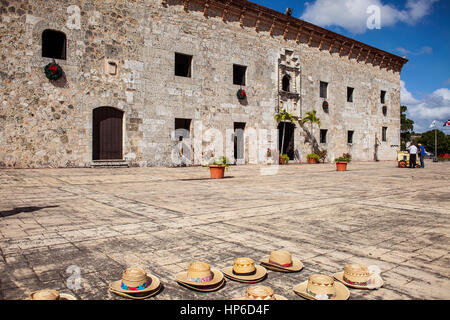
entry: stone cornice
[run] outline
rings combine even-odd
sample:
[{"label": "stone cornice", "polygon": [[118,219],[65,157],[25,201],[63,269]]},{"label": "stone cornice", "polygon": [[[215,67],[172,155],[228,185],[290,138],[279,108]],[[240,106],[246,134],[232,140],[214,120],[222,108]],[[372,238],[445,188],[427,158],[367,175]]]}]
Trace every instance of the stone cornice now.
[{"label": "stone cornice", "polygon": [[374,64],[374,62],[380,59],[379,67],[396,72],[401,72],[402,68],[408,61],[407,59],[382,50],[323,28],[299,19],[251,2],[246,0],[161,0],[163,6],[171,5],[175,3],[183,5],[185,11],[189,10],[189,2],[195,2],[200,4],[203,8],[203,15],[208,18],[208,9],[214,9],[222,12],[222,21],[227,22],[227,15],[231,13],[239,18],[240,27],[244,26],[243,21],[246,16],[252,16],[256,21],[254,28],[256,32],[259,32],[262,21],[270,26],[270,35],[273,36],[275,28],[282,30],[282,37],[286,42],[288,33],[294,34],[296,44],[300,43],[300,39],[303,35],[307,35],[307,44],[311,47],[314,40],[319,43],[319,50],[323,50],[323,44],[329,43],[330,47],[328,51],[333,54],[333,49],[337,49],[340,57],[346,52],[350,60],[352,54],[356,55],[356,59],[361,59],[362,62]]}]

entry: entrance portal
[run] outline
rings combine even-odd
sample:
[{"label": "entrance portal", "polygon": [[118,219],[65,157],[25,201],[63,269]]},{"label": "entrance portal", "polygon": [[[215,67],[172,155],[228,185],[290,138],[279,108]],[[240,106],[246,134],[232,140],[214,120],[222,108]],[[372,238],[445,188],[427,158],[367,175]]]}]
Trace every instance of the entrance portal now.
[{"label": "entrance portal", "polygon": [[122,160],[123,158],[122,150],[123,140],[123,128],[122,124],[123,118],[123,111],[110,107],[100,107],[93,110],[93,160]]},{"label": "entrance portal", "polygon": [[[279,135],[279,143],[278,148],[280,152],[281,149],[283,144],[283,150],[279,153],[283,154],[287,154],[291,160],[294,160],[295,153],[294,150],[294,136],[295,124],[288,122],[282,122],[278,125]],[[283,140],[283,127],[284,129],[284,143]]]},{"label": "entrance portal", "polygon": [[236,122],[234,124],[234,154],[235,164],[245,164],[245,156],[244,137],[244,132],[246,123]]}]

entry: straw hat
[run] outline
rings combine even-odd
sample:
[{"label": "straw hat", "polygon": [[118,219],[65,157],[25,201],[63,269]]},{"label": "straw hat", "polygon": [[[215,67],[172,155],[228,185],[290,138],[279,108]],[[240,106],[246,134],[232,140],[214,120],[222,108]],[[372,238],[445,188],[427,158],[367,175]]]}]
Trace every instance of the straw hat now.
[{"label": "straw hat", "polygon": [[42,289],[44,290],[39,290],[31,293],[29,299],[32,300],[78,300],[73,295],[62,293],[57,292],[59,291],[48,289]]},{"label": "straw hat", "polygon": [[344,271],[334,274],[334,278],[341,282],[345,285],[353,288],[364,289],[377,289],[381,287],[384,283],[380,275],[375,272],[371,272],[367,266],[360,264],[348,264],[344,267]]},{"label": "straw hat", "polygon": [[192,262],[188,267],[187,272],[181,272],[176,275],[176,281],[183,284],[190,286],[197,287],[212,286],[212,287],[221,285],[224,279],[223,274],[220,270],[215,269],[211,269],[210,265],[206,263],[202,262]]},{"label": "straw hat", "polygon": [[259,285],[255,286],[253,286],[247,287],[245,297],[238,298],[232,300],[266,300],[264,301],[271,300],[289,300],[285,297],[280,295],[274,294],[274,292],[270,287]]},{"label": "straw hat", "polygon": [[114,282],[110,284],[110,290],[115,293],[122,296],[135,299],[143,299],[151,296],[155,294],[159,291],[160,287],[160,280],[156,276],[152,275],[148,275],[143,269],[136,267],[132,267],[126,269],[122,274],[122,279]]},{"label": "straw hat", "polygon": [[275,271],[290,272],[294,272],[299,271],[303,268],[303,264],[300,260],[296,258],[292,258],[291,253],[285,250],[276,250],[271,252],[269,257],[260,260],[261,264],[270,269]]},{"label": "straw hat", "polygon": [[339,282],[335,282],[332,277],[325,275],[315,274],[310,276],[308,280],[297,285],[293,288],[294,292],[303,297],[307,299],[314,300],[347,300],[350,295],[349,289]]},{"label": "straw hat", "polygon": [[223,274],[230,279],[242,282],[256,282],[262,280],[267,274],[267,270],[262,266],[255,266],[254,260],[250,258],[246,257],[239,257],[234,260],[233,266],[227,267],[222,270]]}]

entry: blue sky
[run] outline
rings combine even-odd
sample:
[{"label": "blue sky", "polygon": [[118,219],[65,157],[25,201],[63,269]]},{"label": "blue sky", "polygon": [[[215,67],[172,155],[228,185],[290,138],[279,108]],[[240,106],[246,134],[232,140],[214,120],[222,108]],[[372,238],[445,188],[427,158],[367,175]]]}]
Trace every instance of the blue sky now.
[{"label": "blue sky", "polygon": [[[426,132],[434,119],[438,124],[438,128],[450,135],[450,129],[442,127],[443,122],[450,118],[450,0],[311,0],[307,1],[297,0],[249,0],[253,2],[284,13],[288,7],[293,9],[293,16],[304,20],[397,55],[406,57],[410,60],[404,67],[401,74],[402,86],[401,102],[408,107],[408,117],[415,121],[415,132]],[[378,6],[380,13],[380,29],[367,29],[367,20],[370,15],[366,9],[372,5]]]}]

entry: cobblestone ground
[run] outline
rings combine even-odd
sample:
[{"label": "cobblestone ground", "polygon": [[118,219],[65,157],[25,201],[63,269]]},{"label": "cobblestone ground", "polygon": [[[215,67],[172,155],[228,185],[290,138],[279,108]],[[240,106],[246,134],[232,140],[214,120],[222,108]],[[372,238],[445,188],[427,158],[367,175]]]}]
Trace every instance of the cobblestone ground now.
[{"label": "cobblestone ground", "polygon": [[[198,260],[208,262],[212,267],[221,268],[231,265],[235,257],[248,256],[257,261],[276,249],[287,249],[306,265],[302,272],[287,274],[270,271],[263,283],[289,299],[303,300],[291,289],[314,273],[332,274],[342,270],[346,263],[359,262],[380,267],[385,284],[381,289],[372,291],[350,289],[350,299],[450,299],[450,225],[449,214],[450,200],[449,185],[450,163],[426,163],[426,169],[399,169],[394,162],[350,163],[348,172],[336,172],[333,164],[281,166],[276,175],[262,175],[259,166],[232,167],[223,180],[210,180],[207,168],[48,169],[26,170],[0,170],[0,299],[24,299],[35,289],[50,288],[73,294],[80,299],[124,299],[107,291],[109,283],[120,278],[126,266],[140,266],[161,278],[164,289],[152,299],[229,299],[242,296],[248,285],[228,280],[223,288],[216,292],[198,293],[179,286],[175,281],[175,274],[186,270],[189,263]],[[74,274],[66,270],[73,264],[81,269],[81,288],[71,290],[66,286]]]}]

